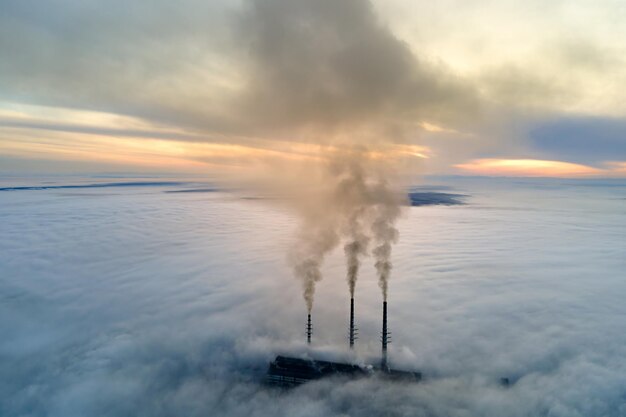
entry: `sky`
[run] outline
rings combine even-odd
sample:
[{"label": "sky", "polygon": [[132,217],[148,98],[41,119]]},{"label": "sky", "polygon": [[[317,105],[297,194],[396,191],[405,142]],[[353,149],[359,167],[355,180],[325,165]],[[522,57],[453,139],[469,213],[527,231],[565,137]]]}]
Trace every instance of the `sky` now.
[{"label": "sky", "polygon": [[473,175],[561,177],[622,177],[626,175],[626,62],[626,3],[619,1],[421,1],[241,0],[127,2],[123,1],[3,0],[0,6],[0,173],[135,172],[235,176],[261,168],[318,158],[320,152],[347,145],[373,147],[412,175]]}]

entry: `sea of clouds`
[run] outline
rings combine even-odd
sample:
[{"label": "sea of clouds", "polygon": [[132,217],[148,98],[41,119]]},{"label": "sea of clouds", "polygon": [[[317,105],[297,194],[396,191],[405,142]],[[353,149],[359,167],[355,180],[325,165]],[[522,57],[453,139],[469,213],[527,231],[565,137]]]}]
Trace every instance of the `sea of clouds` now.
[{"label": "sea of clouds", "polygon": [[[328,379],[283,392],[261,384],[269,362],[277,353],[373,363],[379,359],[381,297],[371,258],[366,259],[356,290],[356,321],[361,333],[354,354],[347,351],[348,295],[342,250],[330,256],[324,268],[325,279],[318,285],[313,312],[314,334],[310,349],[304,343],[305,308],[300,283],[293,278],[285,256],[293,241],[297,220],[277,203],[246,192],[221,190],[213,185],[177,181],[86,178],[60,179],[45,184],[7,177],[0,186],[0,358],[0,416],[354,416],[625,416],[626,412],[626,182],[611,181],[432,179],[433,186],[412,189],[411,202],[399,224],[400,240],[394,250],[389,296],[390,327],[393,334],[389,361],[396,368],[421,371],[426,379],[418,384],[400,384],[373,378],[356,380]],[[510,378],[509,388],[498,384],[501,377]]]}]

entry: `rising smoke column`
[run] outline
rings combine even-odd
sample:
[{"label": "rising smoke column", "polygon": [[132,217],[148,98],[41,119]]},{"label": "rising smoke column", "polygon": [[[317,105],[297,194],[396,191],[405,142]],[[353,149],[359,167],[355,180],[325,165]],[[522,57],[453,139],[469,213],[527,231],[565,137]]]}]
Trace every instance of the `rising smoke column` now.
[{"label": "rising smoke column", "polygon": [[396,243],[399,235],[395,223],[401,214],[401,209],[403,201],[402,195],[392,189],[384,178],[380,178],[373,188],[373,195],[376,199],[376,203],[374,207],[374,218],[371,224],[371,231],[377,246],[373,250],[378,278],[384,301],[387,301],[388,289],[388,282],[392,266],[391,258],[392,244]]},{"label": "rising smoke column", "polygon": [[362,232],[362,225],[360,219],[364,210],[358,210],[349,220],[350,225],[349,240],[344,246],[344,252],[346,256],[347,270],[347,279],[351,298],[354,298],[355,288],[360,266],[360,258],[367,254],[368,245],[370,238]]},{"label": "rising smoke column", "polygon": [[322,279],[321,267],[325,257],[328,253],[338,245],[339,241],[339,236],[333,224],[334,215],[313,214],[319,210],[312,210],[306,217],[300,226],[295,246],[288,255],[288,259],[294,271],[294,275],[302,281],[303,287],[303,294],[307,307],[308,312],[310,315],[313,306],[316,283]]},{"label": "rising smoke column", "polygon": [[353,296],[360,263],[360,257],[367,253],[367,248],[370,238],[366,233],[367,221],[370,199],[368,186],[367,153],[363,147],[349,149],[327,149],[326,161],[308,171],[309,176],[306,191],[299,190],[295,198],[298,200],[297,208],[301,219],[294,247],[290,251],[288,258],[295,275],[303,282],[303,296],[306,302],[308,311],[312,310],[316,283],[322,280],[321,268],[326,255],[339,245],[342,239],[347,241],[344,247],[348,266],[347,278],[351,295]]},{"label": "rising smoke column", "polygon": [[292,169],[289,179],[296,182],[284,190],[285,196],[294,207],[299,217],[299,223],[295,241],[288,254],[288,261],[296,277],[303,283],[303,295],[309,315],[313,307],[316,284],[323,279],[321,269],[326,256],[340,244],[340,238],[341,214],[337,207],[338,202],[335,198],[337,186],[337,178],[331,171],[329,162],[322,163],[316,162],[305,165],[300,170]]},{"label": "rising smoke column", "polygon": [[385,299],[387,295],[387,283],[391,267],[391,248],[399,236],[395,226],[405,200],[401,191],[390,185],[389,169],[381,169],[385,162],[372,158],[374,153],[361,146],[327,150],[326,162],[320,166],[319,175],[297,199],[301,222],[298,230],[296,242],[289,254],[289,260],[295,275],[303,282],[303,294],[309,313],[312,309],[316,285],[322,278],[321,267],[326,256],[343,241],[347,267],[346,277],[351,297],[353,299],[362,257],[368,254],[369,243],[373,240],[376,245],[373,252],[380,285]]},{"label": "rising smoke column", "polygon": [[351,297],[353,299],[360,265],[360,258],[367,254],[370,238],[366,232],[367,215],[370,207],[370,191],[368,187],[367,164],[368,156],[364,146],[344,153],[334,161],[335,173],[340,179],[335,192],[334,200],[337,204],[343,224],[342,237],[347,241],[344,245],[347,267],[347,280]]},{"label": "rising smoke column", "polygon": [[310,172],[300,173],[304,155],[294,154],[293,165],[288,169],[276,169],[272,181],[280,183],[289,178],[295,185],[286,193],[286,199],[298,206],[300,222],[296,245],[290,250],[289,261],[296,276],[302,281],[308,310],[312,309],[316,284],[322,279],[321,267],[326,255],[343,241],[347,265],[347,278],[350,294],[354,293],[361,262],[372,242],[376,241],[375,256],[381,284],[385,297],[391,262],[391,246],[398,237],[394,224],[400,212],[401,199],[389,184],[395,183],[393,178],[383,175],[380,166],[394,164],[389,152],[400,143],[410,144],[419,129],[418,122],[425,120],[438,124],[474,108],[471,96],[456,78],[441,73],[440,67],[414,55],[406,43],[397,38],[379,17],[373,4],[367,0],[246,0],[246,9],[240,20],[240,29],[235,36],[245,50],[241,90],[232,101],[235,111],[230,120],[243,128],[242,132],[288,141],[293,140],[326,148],[316,155],[312,152],[305,156],[325,173],[311,181]]},{"label": "rising smoke column", "polygon": [[347,281],[349,286],[350,298],[349,340],[349,346],[353,349],[356,336],[356,331],[354,321],[354,293],[360,265],[360,258],[367,254],[367,249],[370,237],[364,233],[364,224],[368,210],[369,191],[367,181],[367,171],[363,168],[366,161],[366,154],[362,147],[344,155],[337,163],[337,173],[342,175],[336,191],[334,200],[340,202],[339,206],[344,222],[344,226],[342,230],[342,237],[347,241],[344,245],[344,252],[346,256],[347,270]]}]

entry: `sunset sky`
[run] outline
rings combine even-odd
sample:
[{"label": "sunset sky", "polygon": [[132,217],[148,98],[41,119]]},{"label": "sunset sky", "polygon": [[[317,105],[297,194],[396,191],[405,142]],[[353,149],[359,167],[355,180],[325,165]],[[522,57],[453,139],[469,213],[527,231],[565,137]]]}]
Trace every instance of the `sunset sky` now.
[{"label": "sunset sky", "polygon": [[626,177],[626,2],[616,0],[592,1],[412,1],[260,0],[250,1],[200,0],[133,2],[124,1],[4,0],[0,6],[0,173],[115,172],[205,174],[217,175],[285,161],[298,161],[317,157],[321,149],[356,144],[381,149],[385,157],[413,167],[418,174],[571,177]]}]

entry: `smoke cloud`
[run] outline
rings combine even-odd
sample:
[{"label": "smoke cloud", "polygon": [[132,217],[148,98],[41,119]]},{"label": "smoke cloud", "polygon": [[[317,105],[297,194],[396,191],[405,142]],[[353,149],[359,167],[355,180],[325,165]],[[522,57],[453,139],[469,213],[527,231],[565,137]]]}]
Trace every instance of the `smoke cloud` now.
[{"label": "smoke cloud", "polygon": [[347,271],[347,277],[351,298],[353,298],[360,265],[360,257],[367,254],[367,246],[369,241],[368,237],[360,233],[360,225],[355,216],[352,220],[352,235],[351,233],[352,240],[344,245],[344,251],[346,255]]},{"label": "smoke cloud", "polygon": [[[396,177],[386,161],[378,159],[379,154],[362,146],[324,151],[325,159],[320,155],[320,161],[306,169],[306,179],[302,179],[302,175],[295,175],[295,185],[287,190],[286,197],[292,201],[301,217],[295,245],[287,256],[295,274],[303,283],[304,295],[309,313],[312,309],[316,283],[322,279],[321,268],[325,257],[342,242],[347,264],[347,279],[350,295],[354,293],[362,258],[367,255],[370,242],[375,241],[377,246],[373,251],[384,297],[386,297],[387,282],[391,268],[391,246],[397,241],[398,233],[394,225],[401,213],[401,207],[407,204],[402,188],[392,182]],[[297,185],[306,180],[305,193]]]},{"label": "smoke cloud", "polygon": [[295,275],[303,281],[303,296],[306,302],[308,313],[312,311],[316,283],[322,279],[322,275],[320,269],[325,257],[332,249],[336,247],[339,241],[339,237],[333,225],[333,222],[323,212],[319,217],[311,212],[310,215],[304,215],[299,231],[296,246],[289,255],[289,259],[294,271]]},{"label": "smoke cloud", "polygon": [[352,152],[349,157],[335,162],[336,174],[342,175],[337,190],[336,197],[343,207],[346,218],[343,233],[347,241],[344,245],[347,267],[347,279],[351,297],[353,297],[360,264],[360,258],[367,254],[370,238],[366,233],[367,216],[369,212],[370,193],[366,181],[366,173],[362,164],[363,150]]},{"label": "smoke cloud", "polygon": [[379,284],[385,301],[387,300],[388,290],[388,280],[392,268],[391,257],[391,245],[397,242],[398,238],[398,231],[394,225],[401,213],[401,205],[403,202],[398,193],[394,193],[389,187],[385,179],[380,179],[375,188],[377,198],[375,210],[376,214],[371,229],[377,244],[376,248],[372,251],[376,260],[375,265],[378,274]]},{"label": "smoke cloud", "polygon": [[[416,131],[419,118],[442,120],[468,113],[474,108],[474,93],[440,68],[414,55],[408,45],[396,38],[379,19],[370,3],[362,0],[333,1],[279,0],[253,0],[243,15],[239,42],[247,46],[246,65],[249,82],[245,86],[238,105],[246,122],[261,130],[288,131],[291,138],[296,131],[309,140],[329,142],[338,134],[345,140],[367,144],[376,141],[402,140],[405,129]],[[360,137],[355,129],[366,134]]]},{"label": "smoke cloud", "polygon": [[[390,167],[394,162],[387,152],[389,143],[402,142],[419,128],[412,118],[438,120],[458,111],[471,95],[459,85],[416,57],[405,43],[397,39],[378,18],[370,2],[358,0],[339,2],[327,0],[317,1],[253,0],[243,15],[239,41],[248,46],[246,57],[250,80],[239,100],[242,116],[254,129],[324,145],[305,173],[290,170],[293,181],[287,194],[296,204],[301,219],[296,242],[288,257],[295,275],[302,281],[308,310],[312,309],[316,283],[322,279],[321,269],[325,256],[342,243],[346,258],[349,291],[353,296],[362,258],[367,255],[371,240],[377,245],[373,252],[384,297],[391,268],[391,245],[397,241],[398,233],[394,226],[402,204],[400,188],[394,181]],[[285,171],[277,171],[282,178]]]}]

